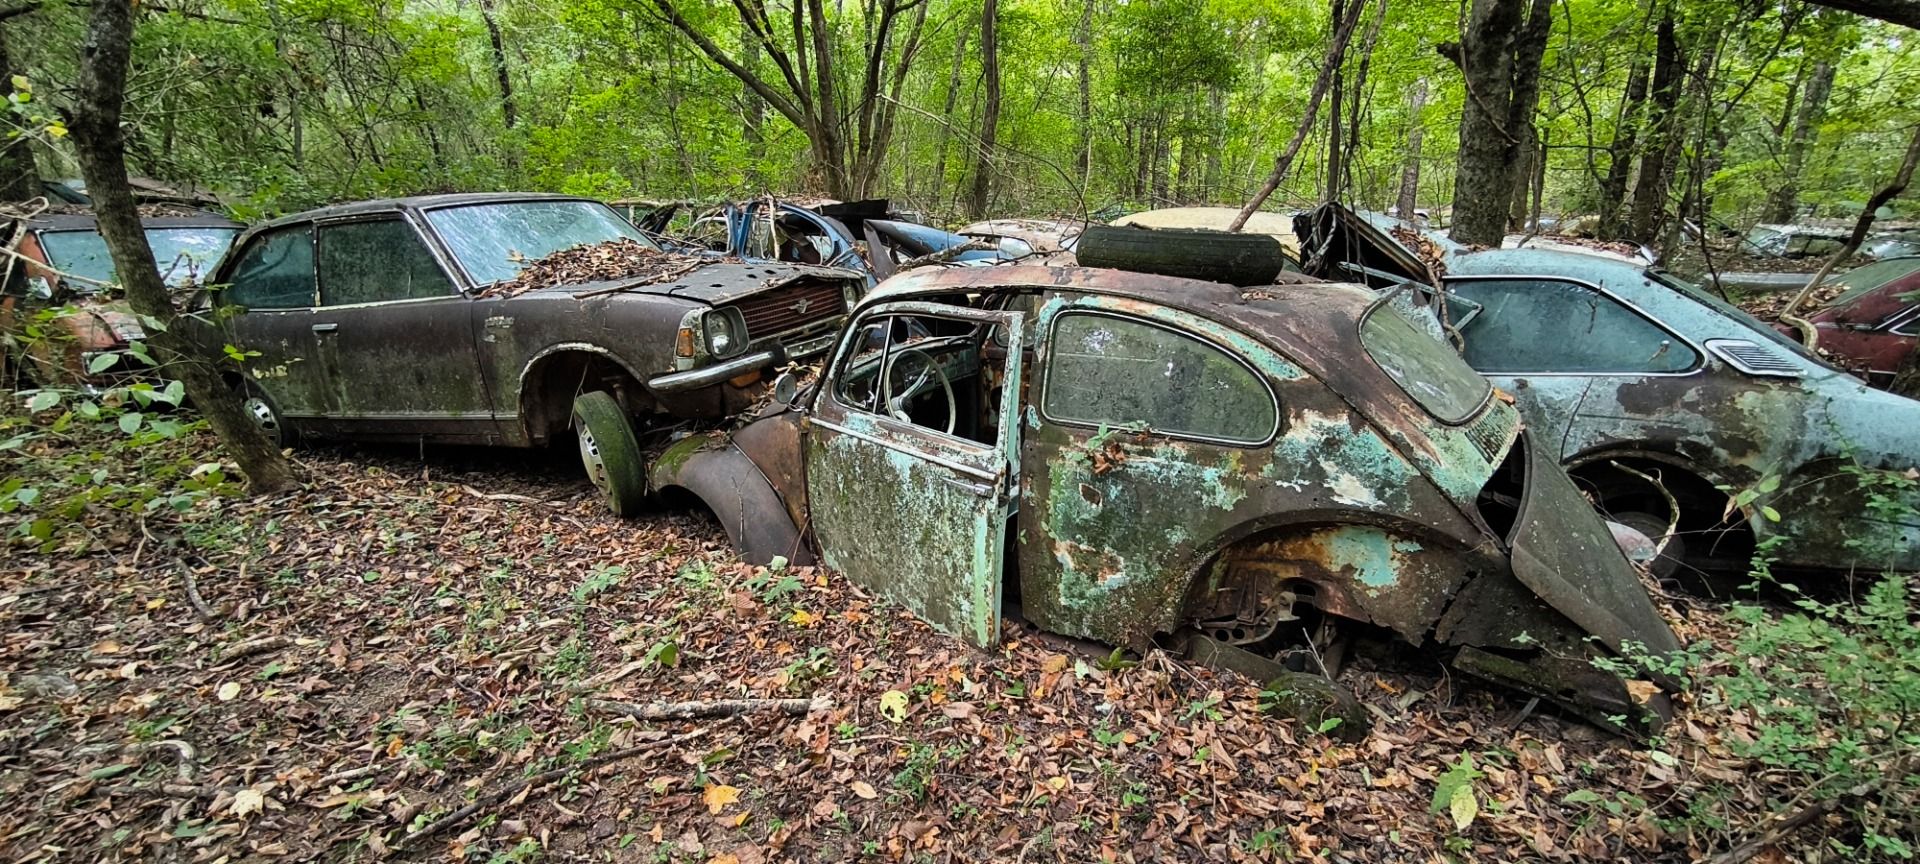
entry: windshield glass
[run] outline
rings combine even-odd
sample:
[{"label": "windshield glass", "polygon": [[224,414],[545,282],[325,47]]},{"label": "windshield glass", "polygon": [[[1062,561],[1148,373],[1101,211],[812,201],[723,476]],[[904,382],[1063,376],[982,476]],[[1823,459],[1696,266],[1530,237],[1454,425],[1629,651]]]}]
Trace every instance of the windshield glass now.
[{"label": "windshield glass", "polygon": [[1830,279],[1833,283],[1846,286],[1846,290],[1826,305],[1835,306],[1846,304],[1875,289],[1920,269],[1920,258],[1895,258],[1867,264]]},{"label": "windshield glass", "polygon": [[1471,417],[1485,403],[1491,392],[1491,385],[1447,345],[1415,325],[1383,299],[1369,309],[1360,325],[1361,340],[1371,358],[1404,390],[1437,418],[1446,423],[1459,423]]},{"label": "windshield glass", "polygon": [[1733,319],[1754,333],[1805,358],[1825,366],[1829,365],[1810,352],[1799,342],[1782,334],[1745,311],[1727,302],[1696,285],[1681,279],[1666,271],[1649,268],[1645,274],[1658,283],[1669,287],[1725,316]]},{"label": "windshield glass", "polygon": [[[180,287],[202,278],[214,268],[230,246],[239,229],[216,226],[148,229],[145,233],[160,273],[170,287]],[[60,231],[41,234],[41,243],[54,270],[80,278],[70,280],[70,290],[93,294],[115,280],[114,268],[104,239],[95,231]]]},{"label": "windshield glass", "polygon": [[427,211],[426,218],[476,285],[485,285],[514,278],[526,265],[563,249],[626,238],[653,248],[658,247],[603,203],[577,200],[536,200],[457,206]]}]

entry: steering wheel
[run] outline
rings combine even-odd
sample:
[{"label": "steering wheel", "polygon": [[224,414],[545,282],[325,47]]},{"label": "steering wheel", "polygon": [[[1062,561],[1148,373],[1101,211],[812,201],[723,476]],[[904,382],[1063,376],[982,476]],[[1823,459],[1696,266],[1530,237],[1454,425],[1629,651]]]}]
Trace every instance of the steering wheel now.
[{"label": "steering wheel", "polygon": [[[882,396],[888,415],[902,422],[913,422],[903,408],[903,403],[932,375],[937,375],[946,398],[947,412],[944,434],[953,434],[957,419],[957,403],[950,379],[932,356],[923,350],[916,348],[905,348],[891,357],[882,376]],[[917,355],[925,362],[920,374],[906,389],[906,393],[898,397],[894,395],[892,372],[895,364],[902,358],[909,355]]]}]

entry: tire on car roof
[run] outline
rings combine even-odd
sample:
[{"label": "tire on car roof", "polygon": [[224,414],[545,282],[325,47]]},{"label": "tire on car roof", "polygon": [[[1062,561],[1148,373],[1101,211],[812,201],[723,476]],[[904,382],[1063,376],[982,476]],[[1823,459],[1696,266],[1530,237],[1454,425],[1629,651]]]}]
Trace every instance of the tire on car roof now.
[{"label": "tire on car roof", "polygon": [[1239,286],[1272,284],[1286,260],[1278,239],[1264,234],[1248,234],[1198,229],[1157,229],[1134,226],[1112,226],[1092,225],[1080,237],[1076,251],[1079,265],[1204,280]]}]

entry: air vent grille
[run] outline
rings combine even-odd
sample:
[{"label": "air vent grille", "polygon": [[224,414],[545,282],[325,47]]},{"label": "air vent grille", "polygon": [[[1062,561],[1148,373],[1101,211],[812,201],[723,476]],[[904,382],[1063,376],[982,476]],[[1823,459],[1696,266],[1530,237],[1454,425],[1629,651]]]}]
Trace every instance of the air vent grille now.
[{"label": "air vent grille", "polygon": [[1707,349],[1743,373],[1758,376],[1797,378],[1803,375],[1801,367],[1776,350],[1746,340],[1716,339],[1705,342]]}]

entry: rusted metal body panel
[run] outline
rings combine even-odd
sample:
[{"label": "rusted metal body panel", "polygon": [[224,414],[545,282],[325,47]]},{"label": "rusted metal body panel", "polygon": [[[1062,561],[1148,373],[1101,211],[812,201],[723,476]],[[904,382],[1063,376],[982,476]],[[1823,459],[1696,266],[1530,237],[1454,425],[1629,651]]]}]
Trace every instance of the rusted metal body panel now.
[{"label": "rusted metal body panel", "polygon": [[[874,315],[909,312],[986,319],[1000,306],[1030,308],[1032,324],[1012,340],[1006,357],[1021,358],[1020,337],[1037,346],[1025,362],[1009,363],[998,436],[989,443],[962,440],[840,402],[831,365],[801,413],[775,411],[725,438],[674,447],[655,472],[655,486],[687,485],[696,470],[747,476],[780,490],[782,524],[810,526],[826,563],[976,645],[994,642],[1004,538],[1014,539],[1023,614],[1047,631],[1140,648],[1168,634],[1196,632],[1235,646],[1255,646],[1306,609],[1387,628],[1410,642],[1477,650],[1475,672],[1549,698],[1630,714],[1625,685],[1610,675],[1589,682],[1590,637],[1616,650],[1633,641],[1659,653],[1678,647],[1607,531],[1548,452],[1526,459],[1516,408],[1492,397],[1452,424],[1436,419],[1371,360],[1359,329],[1377,298],[1361,288],[1321,285],[1243,292],[1225,286],[1102,270],[1007,267],[918,273],[884,282],[852,317],[854,329]],[[1062,349],[1055,328],[1068,315],[1138,323],[1190,339],[1255,377],[1275,405],[1273,431],[1232,438],[1057,419],[1045,395]],[[1483,497],[1498,472],[1531,478],[1506,506],[1521,512],[1511,525],[1490,523]],[[755,457],[757,469],[733,460],[698,461],[717,446]],[[1005,531],[1004,518],[1017,499],[1017,522]],[[1457,367],[1460,361],[1433,344],[1437,356]],[[730,478],[725,490],[752,486]],[[847,335],[841,356],[857,348]]]},{"label": "rusted metal body panel", "polygon": [[676,489],[691,493],[707,504],[749,564],[765,565],[779,557],[797,565],[811,565],[816,559],[798,524],[789,516],[780,494],[742,449],[724,432],[718,430],[682,439],[658,457],[651,470],[651,484],[656,491]]},{"label": "rusted metal body panel", "polygon": [[[1366,264],[1369,283],[1383,289],[1404,280],[1440,283],[1452,297],[1469,285],[1524,279],[1577,287],[1666,332],[1670,349],[1698,357],[1690,367],[1656,372],[1594,372],[1551,368],[1487,373],[1494,383],[1515,398],[1538,442],[1556,454],[1577,478],[1590,478],[1620,459],[1655,468],[1666,481],[1690,482],[1714,500],[1694,501],[1688,519],[1701,528],[1717,522],[1729,497],[1712,489],[1756,489],[1764,483],[1778,487],[1754,500],[1735,518],[1758,543],[1775,539],[1768,553],[1785,569],[1828,570],[1920,568],[1920,526],[1911,515],[1920,504],[1920,488],[1898,476],[1920,467],[1920,402],[1880,392],[1808,355],[1801,347],[1723,301],[1657,270],[1591,255],[1535,249],[1469,250],[1430,232],[1417,233],[1390,220],[1328,206],[1308,219],[1310,248],[1326,250],[1319,272],[1336,278]],[[1440,278],[1421,278],[1408,245],[1418,240]],[[1473,324],[1462,324],[1464,338],[1473,338]],[[1763,515],[1765,507],[1781,515],[1778,522]],[[1869,506],[1877,496],[1892,506]]]}]

